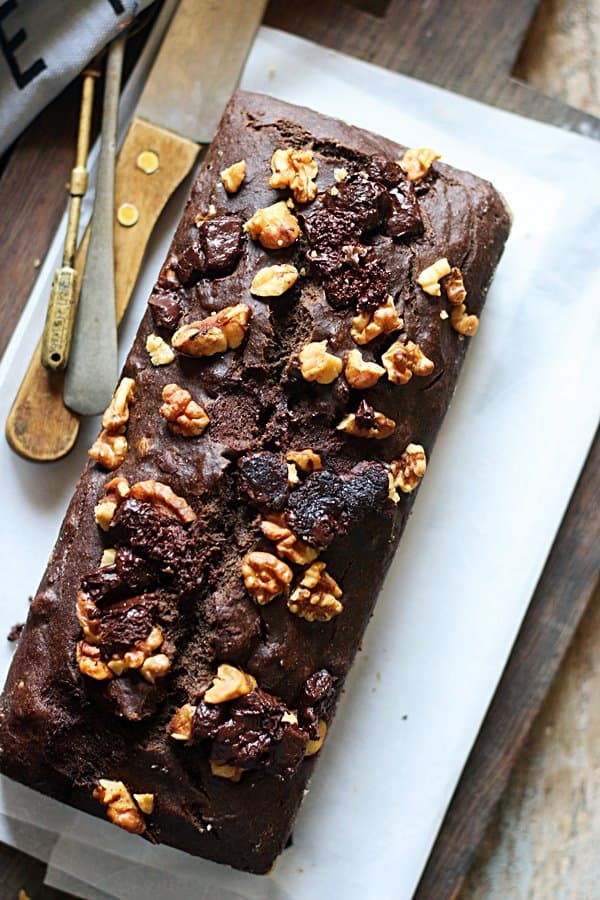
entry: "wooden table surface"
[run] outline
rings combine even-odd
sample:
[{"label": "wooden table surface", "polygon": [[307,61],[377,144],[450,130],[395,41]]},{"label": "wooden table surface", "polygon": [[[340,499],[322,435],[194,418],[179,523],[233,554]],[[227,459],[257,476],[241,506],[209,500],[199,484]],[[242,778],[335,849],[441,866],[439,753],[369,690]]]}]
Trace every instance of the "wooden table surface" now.
[{"label": "wooden table surface", "polygon": [[[600,440],[596,440],[499,687],[456,792],[416,896],[421,900],[530,898],[540,900],[597,900],[600,896],[600,703],[600,591],[594,595],[600,564]],[[600,45],[600,0],[543,0],[530,28],[537,0],[487,0],[429,0],[420,4],[406,0],[306,0],[301,4],[270,0],[266,22],[399,71],[536,118],[599,136],[598,58]],[[0,353],[5,347],[35,278],[35,260],[43,257],[64,207],[64,185],[71,163],[78,89],[75,85],[41,115],[17,143],[0,181],[0,258],[4,289],[0,294]],[[44,866],[0,844],[0,898],[16,898],[21,887],[34,899],[67,896],[42,886]],[[37,191],[23,191],[24,184],[38,184]]]}]

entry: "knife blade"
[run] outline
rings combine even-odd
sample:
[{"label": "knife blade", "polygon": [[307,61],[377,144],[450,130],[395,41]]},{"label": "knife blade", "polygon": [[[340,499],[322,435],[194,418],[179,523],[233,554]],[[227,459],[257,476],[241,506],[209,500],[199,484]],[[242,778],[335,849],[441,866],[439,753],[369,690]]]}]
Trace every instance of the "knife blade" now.
[{"label": "knife blade", "polygon": [[[137,217],[134,226],[121,225],[115,216],[115,289],[117,321],[122,318],[134,288],[147,244],[166,202],[194,165],[202,143],[211,140],[226,102],[236,86],[266,5],[264,0],[181,0],[160,49],[118,156],[115,174],[115,210],[125,208]],[[49,373],[40,365],[38,345],[7,419],[6,433],[9,444],[20,455],[35,461],[53,461],[66,455],[76,443],[80,418],[65,407],[62,397],[64,379],[61,373]],[[201,92],[197,85],[200,81],[204,86]]]}]

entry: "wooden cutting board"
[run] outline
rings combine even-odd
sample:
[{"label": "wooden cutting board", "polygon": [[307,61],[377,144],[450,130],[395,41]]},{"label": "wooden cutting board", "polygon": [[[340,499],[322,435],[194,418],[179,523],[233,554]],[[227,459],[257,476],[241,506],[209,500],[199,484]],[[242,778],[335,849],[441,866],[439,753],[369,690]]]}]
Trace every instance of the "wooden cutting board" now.
[{"label": "wooden cutting board", "polygon": [[[453,798],[414,900],[447,900],[457,895],[492,812],[506,785],[513,764],[552,681],[594,589],[600,568],[600,520],[597,500],[600,490],[600,440],[597,436],[564,519],[500,683]],[[511,77],[511,72],[538,0],[487,0],[430,0],[426,2],[402,0],[305,0],[297,5],[286,0],[271,0],[264,22],[388,68],[425,80],[505,109],[600,138],[600,121],[546,96]],[[0,184],[0,270],[3,274],[3,290],[0,299],[0,354],[4,351],[37,275],[36,262],[44,258],[65,206],[65,187],[72,161],[79,88],[75,84],[42,113],[19,140],[7,160]],[[26,885],[34,899],[65,896],[42,887],[43,866],[0,844],[0,897],[15,897],[19,887]]]}]

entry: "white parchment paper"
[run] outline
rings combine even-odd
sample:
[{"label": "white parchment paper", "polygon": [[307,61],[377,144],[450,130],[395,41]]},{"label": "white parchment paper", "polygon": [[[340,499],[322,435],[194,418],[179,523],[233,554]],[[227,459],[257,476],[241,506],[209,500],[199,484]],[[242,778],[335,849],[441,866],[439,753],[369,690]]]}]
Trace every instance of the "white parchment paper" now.
[{"label": "white parchment paper", "polygon": [[[243,86],[318,109],[411,145],[436,147],[448,162],[489,178],[506,196],[515,214],[514,228],[493,287],[411,519],[383,591],[294,832],[294,841],[268,878],[245,875],[133,837],[3,779],[0,796],[0,838],[34,853],[37,839],[42,858],[50,858],[49,881],[82,896],[148,900],[173,896],[243,900],[295,900],[316,896],[408,900],[414,890],[449,801],[505,663],[594,434],[600,407],[598,264],[600,194],[598,186],[599,146],[590,140],[505,113],[335,53],[274,30],[261,29],[245,70]],[[0,442],[0,470],[3,474],[2,555],[11,562],[1,587],[0,635],[26,614],[27,596],[34,593],[97,423],[89,422],[74,453],[64,461],[40,468],[20,459]],[[0,418],[6,415],[40,328],[55,259],[48,260],[0,368]],[[188,184],[175,196],[157,230],[121,336],[125,354],[183,206]],[[10,649],[0,640],[2,674],[10,663]]]}]

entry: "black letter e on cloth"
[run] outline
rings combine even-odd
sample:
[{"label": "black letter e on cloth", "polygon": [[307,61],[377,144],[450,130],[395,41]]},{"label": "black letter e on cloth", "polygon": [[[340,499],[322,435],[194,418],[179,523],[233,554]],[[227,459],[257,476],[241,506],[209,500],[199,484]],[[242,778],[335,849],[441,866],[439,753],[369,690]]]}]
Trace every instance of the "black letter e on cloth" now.
[{"label": "black letter e on cloth", "polygon": [[[14,52],[26,41],[27,36],[25,30],[21,28],[10,38],[5,37],[4,28],[0,25],[0,49],[4,55],[10,70],[19,89],[24,88],[47,67],[43,59],[39,58],[27,70],[21,71]],[[17,9],[17,0],[6,0],[0,7],[0,22]]]}]

